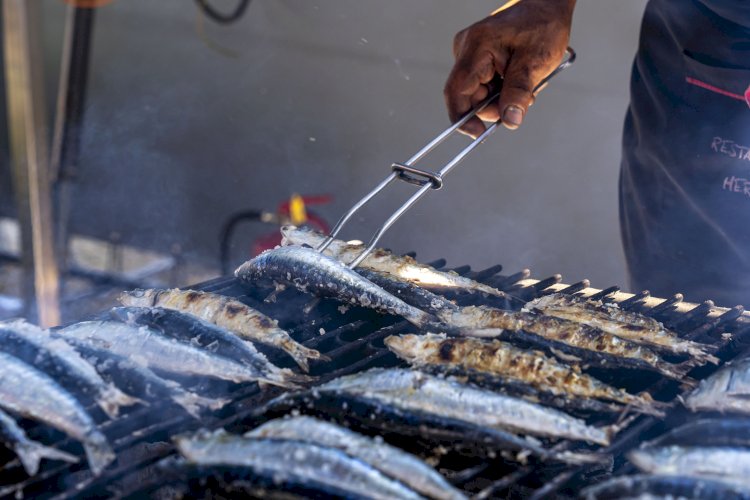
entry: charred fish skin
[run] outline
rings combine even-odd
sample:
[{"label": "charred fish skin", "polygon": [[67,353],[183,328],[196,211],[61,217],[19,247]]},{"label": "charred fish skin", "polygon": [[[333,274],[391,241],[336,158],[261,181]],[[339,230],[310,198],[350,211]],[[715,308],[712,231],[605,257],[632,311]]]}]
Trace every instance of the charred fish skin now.
[{"label": "charred fish skin", "polygon": [[483,373],[512,378],[553,394],[584,398],[600,398],[632,406],[648,413],[664,415],[655,408],[655,402],[647,395],[636,396],[602,382],[569,365],[564,364],[537,351],[527,351],[497,340],[485,341],[473,338],[450,338],[445,335],[428,334],[420,336],[412,334],[397,336],[391,336],[385,339],[386,346],[398,356],[413,365],[454,366]]},{"label": "charred fish skin", "polygon": [[750,450],[738,448],[720,447],[686,447],[673,445],[661,447],[645,447],[631,451],[628,455],[628,460],[641,471],[653,474],[666,475],[699,477],[741,484],[750,489]]},{"label": "charred fish skin", "polygon": [[206,409],[216,410],[224,406],[228,401],[220,399],[206,398],[193,393],[184,389],[176,382],[159,377],[152,370],[129,359],[102,348],[98,348],[78,339],[72,338],[63,338],[66,342],[73,346],[103,377],[148,401],[161,401],[168,399],[180,406],[189,414],[197,419],[201,418],[202,411]]},{"label": "charred fish skin", "polygon": [[42,370],[56,378],[67,389],[77,391],[92,398],[111,419],[118,416],[120,407],[143,403],[138,399],[127,395],[114,385],[106,383],[91,365],[82,358],[77,351],[63,341],[54,337],[49,332],[22,321],[0,324],[0,350],[16,357]]},{"label": "charred fish skin", "polygon": [[52,460],[58,460],[70,463],[76,463],[78,458],[70,454],[42,444],[29,438],[23,430],[11,416],[0,409],[0,443],[4,443],[15,452],[21,463],[29,476],[33,476],[38,472],[40,461],[44,458]]},{"label": "charred fish skin", "polygon": [[710,354],[716,347],[682,339],[659,322],[642,314],[622,310],[615,304],[609,305],[575,296],[556,293],[541,297],[528,304],[526,308],[562,319],[586,324],[625,339],[677,354],[687,354],[699,361],[718,364],[719,359]]},{"label": "charred fish skin", "polygon": [[706,379],[702,380],[699,384],[683,401],[685,407],[694,412],[705,411],[729,412],[750,415],[750,357],[746,357],[727,364]]},{"label": "charred fish skin", "polygon": [[164,336],[155,331],[143,326],[135,326],[113,321],[93,321],[77,323],[56,332],[66,338],[73,338],[113,352],[149,368],[171,373],[189,376],[208,377],[231,381],[236,383],[259,382],[289,388],[297,388],[302,376],[296,374],[287,369],[281,369],[272,364],[260,353],[255,366],[240,364],[191,345]]},{"label": "charred fish skin", "polygon": [[549,339],[594,352],[607,354],[622,358],[628,358],[641,361],[669,378],[684,382],[687,374],[695,365],[691,362],[676,364],[669,363],[647,347],[588,326],[565,320],[526,312],[512,313],[491,308],[470,306],[462,308],[460,313],[454,314],[452,320],[454,325],[478,330],[487,329],[523,330]]},{"label": "charred fish skin", "polygon": [[238,278],[251,282],[259,280],[271,280],[278,283],[291,284],[301,291],[325,297],[331,297],[340,301],[374,309],[386,313],[402,317],[416,326],[424,326],[433,319],[430,315],[402,301],[332,258],[321,254],[311,248],[294,246],[286,246],[267,251],[240,266],[235,273]]},{"label": "charred fish skin", "polygon": [[431,467],[415,456],[405,452],[400,449],[356,433],[338,425],[305,416],[271,420],[243,436],[254,439],[273,439],[305,442],[327,447],[339,449],[352,457],[360,460],[377,469],[384,474],[404,484],[422,495],[439,500],[459,500],[468,498],[456,489]]},{"label": "charred fish skin", "polygon": [[115,456],[106,438],[97,428],[94,422],[77,400],[48,376],[13,356],[0,352],[0,408],[10,411],[22,416],[36,420],[61,431],[83,444],[92,474],[97,475],[110,463],[114,460]]},{"label": "charred fish skin", "polygon": [[[425,288],[462,290],[469,292],[481,292],[508,300],[508,295],[495,288],[459,275],[455,273],[440,271],[430,266],[423,264],[408,256],[397,256],[383,249],[376,249],[366,257],[359,267],[379,272],[383,272],[414,283]],[[316,248],[325,240],[326,236],[312,230],[289,225],[282,227],[282,245],[305,245]],[[324,253],[347,264],[353,261],[364,249],[363,244],[352,244],[339,240],[334,239]]]},{"label": "charred fish skin", "polygon": [[[237,466],[248,467],[261,474],[272,475],[286,481],[320,484],[324,488],[328,485],[338,491],[344,491],[357,498],[400,499],[422,499],[420,495],[402,484],[387,477],[374,468],[359,460],[354,459],[337,449],[306,443],[264,439],[250,439],[215,431],[214,433],[201,433],[188,437],[176,437],[175,443],[180,454],[190,463],[201,465]],[[324,475],[320,471],[328,471]]]},{"label": "charred fish skin", "polygon": [[233,333],[244,340],[255,341],[280,349],[288,353],[305,372],[309,371],[309,359],[318,360],[328,360],[320,352],[306,347],[293,340],[289,334],[278,326],[277,322],[258,311],[235,299],[216,294],[191,290],[169,289],[171,290],[140,289],[123,293],[119,299],[122,305],[136,307],[158,307],[190,314]]},{"label": "charred fish skin", "polygon": [[562,412],[513,397],[476,388],[416,371],[401,369],[372,369],[365,372],[338,378],[315,388],[316,391],[330,391],[347,393],[373,399],[408,410],[431,413],[482,426],[530,435],[585,441],[608,446],[610,439],[610,430],[590,427],[584,421]]},{"label": "charred fish skin", "polygon": [[750,495],[745,488],[716,481],[700,478],[680,476],[641,475],[620,476],[584,489],[579,496],[587,500],[607,500],[615,498],[638,498],[653,499],[657,498],[672,499],[700,499],[704,498],[715,500],[750,500]]}]

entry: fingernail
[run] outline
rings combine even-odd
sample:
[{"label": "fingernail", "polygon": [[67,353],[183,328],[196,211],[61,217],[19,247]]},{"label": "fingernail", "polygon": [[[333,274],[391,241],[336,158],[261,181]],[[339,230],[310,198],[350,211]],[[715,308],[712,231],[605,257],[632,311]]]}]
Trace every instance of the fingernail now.
[{"label": "fingernail", "polygon": [[515,105],[510,105],[505,108],[502,119],[503,123],[506,127],[512,128],[516,128],[522,123],[523,119],[523,110],[519,107]]}]

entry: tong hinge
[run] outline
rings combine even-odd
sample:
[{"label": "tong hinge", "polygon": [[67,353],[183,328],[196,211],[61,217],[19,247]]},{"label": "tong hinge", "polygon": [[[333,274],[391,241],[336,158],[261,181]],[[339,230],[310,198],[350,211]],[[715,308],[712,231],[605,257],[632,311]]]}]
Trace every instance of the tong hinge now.
[{"label": "tong hinge", "polygon": [[442,176],[438,173],[424,170],[411,166],[400,163],[392,163],[392,170],[398,174],[399,179],[414,185],[422,186],[428,182],[432,184],[432,189],[437,190],[441,189],[443,186],[443,181]]}]

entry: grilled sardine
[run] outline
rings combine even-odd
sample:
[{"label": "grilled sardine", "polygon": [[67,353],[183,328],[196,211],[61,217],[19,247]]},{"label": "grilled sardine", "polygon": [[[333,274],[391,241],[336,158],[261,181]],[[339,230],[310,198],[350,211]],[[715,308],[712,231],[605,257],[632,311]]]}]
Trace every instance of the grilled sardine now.
[{"label": "grilled sardine", "polygon": [[516,398],[476,388],[416,371],[401,369],[372,369],[365,372],[339,378],[317,387],[314,391],[329,391],[347,393],[381,401],[406,410],[434,413],[450,418],[492,428],[503,429],[530,435],[563,438],[586,441],[605,445],[609,443],[611,430],[590,427],[583,421],[559,411]]},{"label": "grilled sardine", "polygon": [[[439,271],[408,256],[397,256],[386,250],[376,249],[361,262],[360,267],[380,272],[384,272],[429,289],[444,290],[458,290],[470,292],[481,292],[498,297],[507,298],[505,293],[493,287],[459,275],[455,273]],[[305,245],[315,248],[323,242],[326,236],[312,230],[289,225],[282,227],[282,245]],[[334,239],[324,253],[345,263],[350,263],[365,249],[361,243],[349,243]]]},{"label": "grilled sardine", "polygon": [[682,339],[675,333],[665,328],[663,324],[649,317],[633,312],[626,311],[613,304],[606,304],[599,301],[593,301],[572,295],[557,293],[543,296],[529,303],[526,308],[546,315],[589,325],[622,338],[674,353],[688,354],[697,360],[718,364],[718,359],[710,354],[714,347]]},{"label": "grilled sardine", "polygon": [[184,389],[177,382],[159,377],[152,370],[125,357],[108,350],[96,347],[82,340],[70,337],[60,337],[70,344],[104,377],[113,383],[126,389],[130,393],[150,402],[171,400],[195,418],[200,418],[202,409],[217,409],[227,404],[226,400],[202,397]]},{"label": "grilled sardine", "polygon": [[684,400],[684,405],[692,411],[707,411],[732,412],[750,415],[750,357],[745,357],[727,364],[709,377],[701,381],[698,387],[691,392]]},{"label": "grilled sardine", "polygon": [[311,248],[296,246],[286,246],[267,251],[240,266],[235,273],[238,278],[251,282],[258,280],[271,280],[277,283],[290,284],[302,291],[325,297],[331,297],[342,302],[354,304],[402,317],[417,326],[423,326],[433,319],[430,315],[402,301],[348,268],[335,259],[321,254]]},{"label": "grilled sardine", "polygon": [[501,341],[486,341],[474,338],[450,338],[445,335],[426,334],[421,336],[410,334],[409,335],[391,336],[384,340],[389,349],[412,365],[457,366],[470,370],[518,380],[539,389],[558,395],[583,398],[599,398],[633,406],[643,412],[662,415],[655,407],[655,403],[648,394],[636,396],[611,386],[581,372],[579,368],[564,364],[538,351],[523,350]]},{"label": "grilled sardine", "polygon": [[59,336],[70,337],[84,341],[97,347],[104,348],[150,368],[176,374],[191,376],[206,376],[238,383],[249,382],[261,382],[288,388],[297,387],[297,382],[305,378],[287,369],[281,369],[272,364],[259,352],[254,365],[241,364],[186,343],[166,337],[144,326],[135,326],[112,321],[92,321],[77,323],[58,331]]},{"label": "grilled sardine", "polygon": [[750,500],[750,495],[745,487],[725,483],[697,477],[653,475],[640,474],[629,476],[619,476],[586,488],[581,493],[580,497],[589,500],[609,500],[613,499],[650,500],[706,499],[717,500]]},{"label": "grilled sardine", "polygon": [[78,352],[59,338],[54,338],[49,332],[22,321],[0,324],[0,350],[19,358],[53,377],[68,390],[81,393],[92,398],[110,418],[115,418],[119,413],[120,407],[143,402],[124,393],[114,385],[106,383],[92,366],[82,358]]},{"label": "grilled sardine", "polygon": [[97,428],[94,422],[78,401],[50,377],[18,359],[8,354],[0,352],[0,407],[22,416],[36,420],[59,430],[82,443],[92,472],[97,476],[115,457],[106,438]]},{"label": "grilled sardine", "polygon": [[640,470],[651,474],[689,476],[724,481],[743,485],[750,489],[750,450],[741,448],[719,447],[686,447],[674,445],[662,447],[636,449],[628,453],[628,459]]},{"label": "grilled sardine", "polygon": [[456,500],[463,499],[467,497],[456,489],[431,467],[415,456],[405,452],[400,449],[359,434],[335,424],[304,416],[271,420],[243,436],[247,438],[262,439],[275,439],[305,442],[338,449],[352,457],[361,460],[386,475],[406,485],[421,494],[440,500]]},{"label": "grilled sardine", "polygon": [[247,467],[260,475],[272,476],[277,484],[288,482],[318,487],[322,493],[331,493],[349,498],[398,499],[420,499],[420,495],[402,484],[387,477],[370,465],[351,457],[337,449],[304,442],[244,438],[240,436],[219,432],[201,432],[192,436],[179,436],[174,441],[181,455],[190,463],[198,465],[232,466]]},{"label": "grilled sardine", "polygon": [[36,441],[29,439],[25,432],[10,415],[0,409],[0,443],[4,443],[6,446],[14,451],[27,473],[31,476],[35,475],[38,471],[40,462],[44,458],[52,460],[58,460],[76,464],[78,458],[68,453],[44,445]]},{"label": "grilled sardine", "polygon": [[456,327],[464,328],[468,335],[490,337],[500,333],[494,330],[503,329],[513,331],[523,330],[547,339],[556,341],[587,350],[641,361],[666,376],[684,382],[686,374],[695,366],[691,361],[679,364],[669,363],[647,347],[602,331],[590,326],[548,316],[524,312],[514,313],[486,307],[464,307],[458,312],[441,319]]},{"label": "grilled sardine", "polygon": [[259,342],[282,350],[289,354],[303,370],[308,371],[308,359],[323,359],[317,350],[307,348],[292,339],[287,332],[279,327],[276,321],[237,300],[216,294],[198,291],[173,289],[169,290],[140,289],[123,293],[118,299],[124,306],[147,307],[159,307],[187,313],[232,332],[244,340]]}]

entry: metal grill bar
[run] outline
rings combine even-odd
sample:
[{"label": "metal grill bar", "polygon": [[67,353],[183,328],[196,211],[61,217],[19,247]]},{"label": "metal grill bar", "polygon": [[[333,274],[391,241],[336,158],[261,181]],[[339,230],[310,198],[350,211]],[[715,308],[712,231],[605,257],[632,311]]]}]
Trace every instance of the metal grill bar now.
[{"label": "metal grill bar", "polygon": [[[234,387],[228,395],[233,401],[223,409],[200,422],[184,417],[149,422],[145,425],[135,425],[150,413],[159,416],[169,409],[167,405],[136,409],[117,421],[104,423],[105,433],[112,439],[121,462],[98,478],[91,478],[83,464],[71,467],[58,464],[46,465],[37,476],[0,491],[0,497],[12,497],[17,493],[44,498],[66,498],[79,495],[94,496],[111,495],[110,487],[139,494],[148,490],[140,479],[152,473],[154,463],[174,453],[168,438],[176,433],[192,430],[200,426],[234,428],[240,430],[259,423],[253,411],[281,390],[260,391],[256,385]],[[412,326],[395,318],[380,316],[370,311],[354,308],[343,314],[337,310],[337,304],[325,300],[305,318],[284,314],[284,304],[264,304],[264,290],[248,290],[233,279],[219,278],[200,285],[201,289],[232,296],[281,320],[281,324],[308,347],[316,348],[333,358],[332,362],[313,365],[312,372],[322,382],[374,366],[391,366],[401,363],[382,345],[383,338],[394,333],[413,332]],[[724,309],[715,307],[709,301],[699,305],[680,304],[681,296],[654,305],[647,291],[634,295],[622,294],[616,286],[602,291],[590,289],[587,280],[565,286],[558,275],[539,281],[528,280],[530,272],[525,270],[510,276],[496,275],[502,269],[498,266],[472,273],[467,265],[458,270],[508,293],[530,299],[542,294],[558,291],[606,300],[628,310],[639,310],[648,315],[670,323],[686,338],[708,338],[724,347],[722,358],[727,359],[734,354],[733,345],[722,333],[729,332],[740,341],[750,330],[750,321],[742,308]],[[581,474],[591,472],[588,467],[562,467],[551,464],[538,464],[508,469],[508,465],[485,461],[444,467],[454,472],[447,475],[459,486],[470,488],[482,498],[516,496],[521,495],[534,497],[570,495],[580,482]],[[637,444],[641,438],[658,427],[659,420],[640,416],[605,451],[619,452]],[[677,393],[673,382],[659,379],[645,389],[657,396],[671,398]],[[18,466],[0,464],[0,484],[7,484],[9,475],[18,473]],[[610,423],[612,417],[598,416],[595,425]],[[282,357],[271,355],[271,361],[280,365],[288,361]],[[306,301],[292,291],[288,300]],[[573,444],[565,441],[557,446],[567,449]],[[58,442],[67,447],[69,439]],[[318,328],[324,328],[325,334],[319,335]],[[583,446],[575,443],[573,450]]]}]

